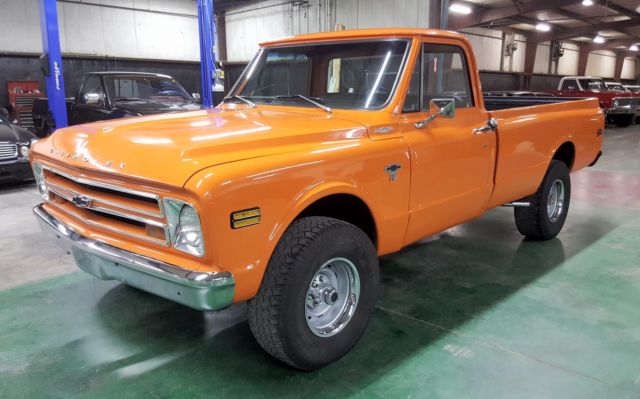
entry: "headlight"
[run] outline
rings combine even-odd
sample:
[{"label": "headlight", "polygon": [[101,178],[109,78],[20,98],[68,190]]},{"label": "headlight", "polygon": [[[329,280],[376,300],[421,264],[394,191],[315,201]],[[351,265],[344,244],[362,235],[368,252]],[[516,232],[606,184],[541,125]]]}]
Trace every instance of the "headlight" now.
[{"label": "headlight", "polygon": [[27,145],[21,145],[20,148],[20,153],[23,158],[28,158],[29,156],[29,146]]},{"label": "headlight", "polygon": [[618,105],[618,100],[614,100],[612,105],[613,107],[617,107]]},{"label": "headlight", "polygon": [[48,190],[44,176],[44,172],[42,166],[36,163],[33,163],[32,167],[34,174],[39,191],[42,197],[45,201],[49,200],[49,194]]},{"label": "headlight", "polygon": [[183,201],[172,199],[164,199],[163,201],[168,221],[171,244],[177,249],[195,256],[204,256],[204,245],[200,220],[196,210],[190,205]]}]

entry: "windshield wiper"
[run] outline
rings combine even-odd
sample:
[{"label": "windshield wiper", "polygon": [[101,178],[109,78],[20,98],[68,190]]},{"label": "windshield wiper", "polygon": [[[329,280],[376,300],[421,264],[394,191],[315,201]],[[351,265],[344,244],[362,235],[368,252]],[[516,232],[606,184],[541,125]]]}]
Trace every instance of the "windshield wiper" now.
[{"label": "windshield wiper", "polygon": [[298,98],[306,101],[322,109],[328,113],[332,113],[332,109],[328,106],[321,103],[322,99],[314,97],[312,98],[304,96],[299,94],[294,94],[296,95],[282,95],[276,96],[276,99],[294,99]]},{"label": "windshield wiper", "polygon": [[223,100],[223,102],[227,102],[231,100],[239,100],[245,103],[251,107],[252,108],[257,108],[257,105],[253,102],[244,97],[237,95],[231,95],[233,96],[225,97]]}]

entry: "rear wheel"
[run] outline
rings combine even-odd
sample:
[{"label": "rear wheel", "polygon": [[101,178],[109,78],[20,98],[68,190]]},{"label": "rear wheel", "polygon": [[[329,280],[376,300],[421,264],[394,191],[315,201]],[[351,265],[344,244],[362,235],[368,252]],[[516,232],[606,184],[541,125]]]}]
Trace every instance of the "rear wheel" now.
[{"label": "rear wheel", "polygon": [[514,207],[514,214],[517,227],[520,233],[531,239],[538,240],[547,240],[553,238],[561,231],[567,216],[570,202],[571,186],[569,171],[565,163],[553,159],[538,190],[534,195],[526,199],[531,205],[527,207]]},{"label": "rear wheel", "polygon": [[365,330],[373,310],[377,296],[379,277],[377,254],[374,245],[366,234],[354,225],[333,218],[321,217],[307,217],[295,221],[284,234],[270,260],[257,296],[249,302],[249,322],[251,330],[259,344],[271,355],[296,368],[304,370],[317,369],[338,359],[348,352],[357,342]]},{"label": "rear wheel", "polygon": [[618,115],[612,117],[612,122],[616,125],[620,127],[627,127],[631,125],[635,118],[635,116],[633,115]]}]

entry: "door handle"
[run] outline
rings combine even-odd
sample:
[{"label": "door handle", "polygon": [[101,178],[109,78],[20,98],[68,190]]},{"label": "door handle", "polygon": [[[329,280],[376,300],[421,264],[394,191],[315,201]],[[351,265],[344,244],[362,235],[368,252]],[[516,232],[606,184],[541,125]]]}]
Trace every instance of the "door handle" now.
[{"label": "door handle", "polygon": [[492,131],[496,131],[498,126],[498,122],[495,118],[490,118],[485,126],[477,128],[474,128],[472,132],[476,135],[483,134]]}]

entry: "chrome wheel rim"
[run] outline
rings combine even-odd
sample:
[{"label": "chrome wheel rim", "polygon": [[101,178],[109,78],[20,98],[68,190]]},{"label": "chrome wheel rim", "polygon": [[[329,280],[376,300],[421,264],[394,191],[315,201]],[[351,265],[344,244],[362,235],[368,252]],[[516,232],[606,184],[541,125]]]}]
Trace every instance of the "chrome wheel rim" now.
[{"label": "chrome wheel rim", "polygon": [[549,192],[547,206],[547,212],[549,221],[553,223],[557,221],[560,217],[564,209],[565,191],[564,184],[559,178],[552,183],[551,188]]},{"label": "chrome wheel rim", "polygon": [[360,291],[360,281],[358,272],[353,262],[345,258],[337,257],[325,262],[313,277],[309,285],[305,302],[305,319],[309,328],[318,337],[328,337],[334,335],[341,331],[351,319],[357,307]]}]

